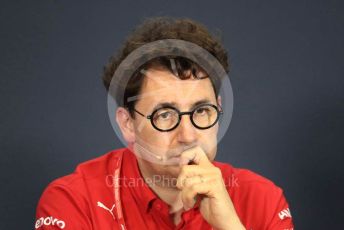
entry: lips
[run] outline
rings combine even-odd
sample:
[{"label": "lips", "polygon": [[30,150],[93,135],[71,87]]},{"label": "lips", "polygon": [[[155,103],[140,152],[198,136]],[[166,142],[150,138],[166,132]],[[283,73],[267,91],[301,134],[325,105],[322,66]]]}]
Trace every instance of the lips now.
[{"label": "lips", "polygon": [[167,158],[169,159],[180,159],[181,157],[181,152],[180,154],[170,156],[170,157]]},{"label": "lips", "polygon": [[196,146],[197,145],[193,145],[191,146],[185,146],[174,148],[170,151],[167,152],[168,157],[169,156],[168,158],[180,158],[180,157],[183,152]]},{"label": "lips", "polygon": [[180,154],[173,156],[169,158],[169,161],[172,162],[176,163],[180,165],[184,165],[193,164],[193,159],[190,159],[190,157],[181,156],[181,154]]}]

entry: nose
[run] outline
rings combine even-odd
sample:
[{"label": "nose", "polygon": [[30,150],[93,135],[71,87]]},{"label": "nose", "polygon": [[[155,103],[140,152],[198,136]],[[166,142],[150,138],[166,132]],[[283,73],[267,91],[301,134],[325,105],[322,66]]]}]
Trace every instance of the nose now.
[{"label": "nose", "polygon": [[197,134],[196,129],[191,122],[190,117],[187,115],[183,115],[185,116],[181,116],[181,119],[178,127],[177,128],[178,136],[178,140],[180,143],[189,144],[195,142],[197,139]]}]

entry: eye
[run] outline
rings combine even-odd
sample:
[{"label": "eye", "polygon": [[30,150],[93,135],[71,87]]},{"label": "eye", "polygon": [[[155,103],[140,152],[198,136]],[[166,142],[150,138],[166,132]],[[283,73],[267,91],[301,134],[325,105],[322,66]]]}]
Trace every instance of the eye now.
[{"label": "eye", "polygon": [[169,109],[162,109],[156,113],[154,117],[154,120],[159,121],[168,121],[172,119],[174,117],[175,113],[173,110]]},{"label": "eye", "polygon": [[166,120],[170,118],[171,116],[171,112],[170,111],[166,111],[166,112],[161,113],[157,115],[159,120],[160,119]]},{"label": "eye", "polygon": [[207,107],[199,107],[201,108],[197,108],[195,111],[196,114],[199,115],[205,115],[209,113],[209,108]]}]

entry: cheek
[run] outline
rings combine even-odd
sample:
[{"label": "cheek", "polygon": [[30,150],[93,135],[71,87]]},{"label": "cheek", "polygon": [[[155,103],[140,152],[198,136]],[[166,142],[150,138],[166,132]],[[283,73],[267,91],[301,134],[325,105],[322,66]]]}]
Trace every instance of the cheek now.
[{"label": "cheek", "polygon": [[205,130],[201,130],[201,132],[199,133],[202,140],[206,142],[215,142],[216,144],[217,140],[218,128],[218,124],[215,125],[211,128]]},{"label": "cheek", "polygon": [[204,131],[201,136],[200,143],[206,152],[209,159],[212,160],[215,158],[217,150],[217,139],[218,125],[215,125],[215,126],[207,130],[204,130]]},{"label": "cheek", "polygon": [[159,132],[157,129],[156,131],[148,121],[147,123],[143,125],[140,128],[140,124],[136,125],[135,132],[136,136],[140,138],[139,139],[147,144],[152,145],[152,147],[158,147],[162,148],[169,145],[169,144],[171,140],[170,134],[166,132]]}]

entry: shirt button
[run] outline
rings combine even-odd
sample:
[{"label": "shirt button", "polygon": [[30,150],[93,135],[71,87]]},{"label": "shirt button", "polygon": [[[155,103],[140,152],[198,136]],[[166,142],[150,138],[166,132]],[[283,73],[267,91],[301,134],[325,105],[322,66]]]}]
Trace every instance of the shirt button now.
[{"label": "shirt button", "polygon": [[162,204],[158,203],[155,205],[155,209],[159,211],[161,210],[161,205]]}]

